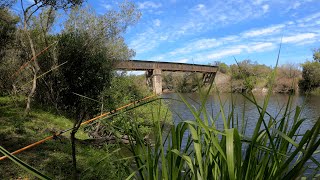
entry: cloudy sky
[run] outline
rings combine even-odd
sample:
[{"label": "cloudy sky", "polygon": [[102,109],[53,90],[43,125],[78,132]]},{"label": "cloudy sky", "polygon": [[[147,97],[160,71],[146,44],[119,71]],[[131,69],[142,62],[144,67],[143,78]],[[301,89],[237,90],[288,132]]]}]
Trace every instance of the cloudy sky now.
[{"label": "cloudy sky", "polygon": [[[145,60],[175,62],[203,64],[213,63],[215,61],[220,61],[229,64],[235,63],[234,57],[238,60],[250,59],[259,63],[270,65],[274,65],[276,61],[277,55],[281,41],[282,45],[280,59],[280,64],[289,63],[294,63],[298,64],[312,58],[312,49],[320,47],[320,0],[209,0],[205,1],[197,0],[161,0],[155,1],[133,0],[142,14],[140,21],[134,26],[129,28],[127,32],[124,36],[128,45],[136,51],[136,57],[133,59]],[[87,0],[88,4],[101,14],[117,6],[118,1],[114,0]]]},{"label": "cloudy sky", "polygon": [[[320,48],[320,0],[213,0],[206,1],[190,0],[161,0],[159,1],[135,1],[142,14],[142,18],[138,24],[130,29],[125,36],[128,45],[136,51],[136,59],[160,61],[167,61],[206,64],[216,61],[221,61],[230,64],[234,63],[234,57],[238,60],[248,59],[269,65],[275,64],[278,50],[282,38],[282,43],[280,63],[299,63],[312,58],[312,48]],[[90,2],[99,11],[110,8],[115,5],[110,0],[106,1]]]}]

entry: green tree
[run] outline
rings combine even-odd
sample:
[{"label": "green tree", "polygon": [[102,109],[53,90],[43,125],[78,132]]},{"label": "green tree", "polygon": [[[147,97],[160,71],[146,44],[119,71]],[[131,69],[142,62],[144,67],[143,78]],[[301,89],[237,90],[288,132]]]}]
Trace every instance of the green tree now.
[{"label": "green tree", "polygon": [[302,90],[306,92],[310,92],[318,88],[320,88],[320,64],[319,57],[320,49],[315,49],[313,52],[313,61],[308,61],[302,64],[303,71],[302,72],[302,77],[303,79],[299,82],[299,86]]},{"label": "green tree", "polygon": [[308,61],[303,64],[302,65],[303,69],[302,74],[303,79],[300,81],[299,86],[303,91],[308,92],[320,87],[320,62],[314,61],[312,62]]},{"label": "green tree", "polygon": [[14,40],[14,37],[16,29],[16,24],[18,21],[18,19],[11,14],[7,8],[0,8],[0,61],[1,61],[5,54],[5,51],[10,45],[11,47]]},{"label": "green tree", "polygon": [[123,34],[128,26],[135,24],[141,15],[133,3],[125,2],[119,6],[119,11],[111,10],[104,15],[98,15],[91,9],[78,7],[73,9],[68,19],[65,24],[65,28],[59,37],[58,50],[58,64],[68,63],[58,68],[57,79],[54,88],[60,98],[60,106],[67,110],[70,115],[78,120],[84,119],[96,114],[99,110],[99,105],[95,102],[91,102],[73,94],[80,94],[98,100],[102,91],[110,86],[111,78],[113,73],[112,70],[113,64],[120,60],[127,60],[134,56],[134,51],[129,48],[124,42]]},{"label": "green tree", "polygon": [[0,6],[0,73],[0,95],[3,94],[7,94],[11,88],[12,80],[10,77],[11,76],[16,65],[16,61],[13,61],[14,57],[13,53],[15,50],[15,39],[16,25],[19,19],[12,14],[11,14],[8,8],[9,4],[3,4],[1,5]]},{"label": "green tree", "polygon": [[24,8],[24,4],[22,0],[20,0],[21,7],[23,12],[22,16],[23,31],[25,35],[27,38],[29,46],[31,53],[32,61],[29,66],[32,70],[33,77],[32,78],[32,85],[30,91],[28,95],[27,100],[25,111],[25,115],[29,113],[31,105],[31,101],[35,93],[37,85],[37,76],[40,69],[36,53],[36,50],[34,40],[29,30],[30,30],[30,20],[37,11],[46,7],[50,7],[54,9],[65,9],[78,5],[82,4],[83,0],[34,0],[31,4]]},{"label": "green tree", "polygon": [[219,66],[219,70],[220,72],[225,74],[229,73],[230,69],[228,65],[224,63],[220,63]]},{"label": "green tree", "polygon": [[[129,59],[134,55],[134,51],[129,48],[124,41],[123,34],[129,26],[135,24],[141,16],[134,4],[126,1],[120,4],[118,11],[112,10],[103,15],[96,15],[95,12],[87,8],[84,9],[78,8],[73,9],[65,25],[65,29],[59,40],[58,51],[58,55],[59,65],[68,61],[67,65],[61,67],[60,72],[59,85],[57,82],[56,90],[60,90],[61,103],[76,119],[71,135],[73,164],[74,170],[74,178],[77,178],[76,170],[75,139],[75,135],[83,119],[94,115],[98,112],[100,104],[95,101],[101,101],[100,96],[104,89],[110,87],[113,65],[118,60],[125,60]],[[84,96],[96,100],[94,101],[82,98]],[[74,95],[79,93],[82,97]]]},{"label": "green tree", "polygon": [[316,49],[314,49],[313,52],[313,57],[314,61],[320,62],[320,48]]}]

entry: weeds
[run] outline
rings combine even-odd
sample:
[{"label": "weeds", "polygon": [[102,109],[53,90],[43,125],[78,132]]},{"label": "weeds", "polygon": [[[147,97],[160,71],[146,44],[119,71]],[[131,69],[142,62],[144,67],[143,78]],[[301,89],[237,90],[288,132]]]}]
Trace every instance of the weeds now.
[{"label": "weeds", "polygon": [[[193,107],[182,95],[181,99],[193,116],[193,121],[186,120],[179,123],[168,131],[164,131],[164,127],[159,124],[157,118],[166,116],[155,111],[154,127],[155,136],[153,145],[145,145],[143,138],[136,129],[132,131],[132,135],[135,139],[135,143],[131,145],[131,150],[134,158],[135,166],[130,168],[134,171],[129,178],[135,176],[136,179],[295,179],[303,176],[306,171],[312,172],[310,176],[315,176],[319,173],[320,165],[318,161],[313,156],[317,151],[320,144],[319,131],[320,133],[320,116],[311,129],[307,130],[303,135],[299,134],[299,130],[306,119],[301,117],[302,107],[299,106],[293,107],[292,98],[290,97],[282,111],[273,116],[267,110],[272,90],[267,95],[262,106],[259,105],[253,94],[244,94],[245,98],[254,105],[260,115],[251,137],[247,137],[244,133],[246,130],[246,122],[244,113],[242,116],[240,129],[238,116],[235,111],[235,106],[233,102],[227,114],[223,103],[218,92],[220,108],[218,115],[211,115],[207,112],[206,105],[210,90],[200,93],[201,101],[198,108]],[[218,129],[215,125],[219,120],[223,120],[223,129]],[[313,169],[308,169],[307,162],[312,161],[317,167]]]}]

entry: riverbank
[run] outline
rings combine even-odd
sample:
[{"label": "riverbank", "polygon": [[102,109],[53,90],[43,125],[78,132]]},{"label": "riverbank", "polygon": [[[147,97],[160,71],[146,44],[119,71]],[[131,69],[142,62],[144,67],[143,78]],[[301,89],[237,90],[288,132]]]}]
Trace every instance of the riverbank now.
[{"label": "riverbank", "polygon": [[[1,126],[0,131],[0,145],[9,151],[13,151],[28,145],[62,130],[67,129],[73,126],[73,120],[39,109],[33,108],[28,117],[23,117],[24,103],[23,99],[18,100],[13,103],[12,99],[8,97],[0,97],[0,122]],[[76,135],[77,141],[76,145],[78,170],[82,177],[86,179],[103,179],[107,177],[114,179],[118,178],[122,179],[128,176],[122,165],[125,161],[119,161],[123,156],[118,152],[111,153],[118,148],[117,145],[110,145],[106,144],[98,146],[88,143],[84,143],[84,140],[89,138],[84,127],[79,129]],[[48,141],[40,145],[27,150],[16,156],[49,177],[56,179],[71,179],[73,170],[72,165],[70,134],[66,133],[56,139]],[[36,178],[8,159],[0,161],[0,179],[34,179]]]},{"label": "riverbank", "polygon": [[[260,93],[262,94],[268,92],[268,77],[257,77],[253,82],[252,78],[247,79],[241,78],[237,79],[233,78],[231,74],[226,73],[222,73],[218,71],[215,78],[214,83],[214,89],[218,89],[220,92],[227,93],[241,93],[250,91],[256,93]],[[163,83],[163,93],[172,93],[176,92],[187,93],[196,92],[198,88],[199,82],[201,82],[201,76],[198,74],[169,74],[164,74]],[[273,93],[289,94],[292,93],[299,93],[300,91],[298,83],[301,78],[296,77],[294,78],[288,78],[281,76],[277,76],[273,89]]]}]

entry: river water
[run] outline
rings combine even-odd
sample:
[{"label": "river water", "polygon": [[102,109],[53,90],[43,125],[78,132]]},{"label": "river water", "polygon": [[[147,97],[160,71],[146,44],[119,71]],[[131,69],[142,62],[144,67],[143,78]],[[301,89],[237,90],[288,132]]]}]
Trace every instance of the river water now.
[{"label": "river water", "polygon": [[[244,129],[243,134],[248,137],[251,137],[254,129],[259,118],[259,113],[256,106],[241,94],[220,94],[220,98],[226,115],[230,112],[232,103],[233,101],[234,109],[234,127],[238,127],[239,132]],[[295,95],[290,98],[292,98],[291,113],[292,115],[290,119],[292,120],[295,112],[295,108],[298,106],[302,107],[301,118],[306,118],[299,131],[299,134],[302,134],[309,129],[311,129],[320,116],[320,96],[315,96]],[[199,95],[195,94],[186,94],[168,93],[161,96],[168,99],[164,100],[172,112],[172,118],[175,124],[185,120],[194,120],[194,118],[188,107],[181,101],[180,95],[196,108],[199,107],[200,99]],[[268,113],[279,120],[285,109],[289,99],[289,95],[281,94],[273,94],[270,98],[267,110]],[[217,116],[220,110],[220,105],[219,96],[213,93],[207,100],[206,104],[207,114],[214,118]],[[259,105],[263,106],[263,103],[265,96],[261,94],[259,95],[254,95]],[[216,127],[222,130],[223,128],[223,122],[220,115],[215,123]],[[247,123],[242,130],[242,119],[244,119]],[[320,158],[319,154],[314,157],[320,162]],[[184,137],[187,138],[187,133]]]}]

